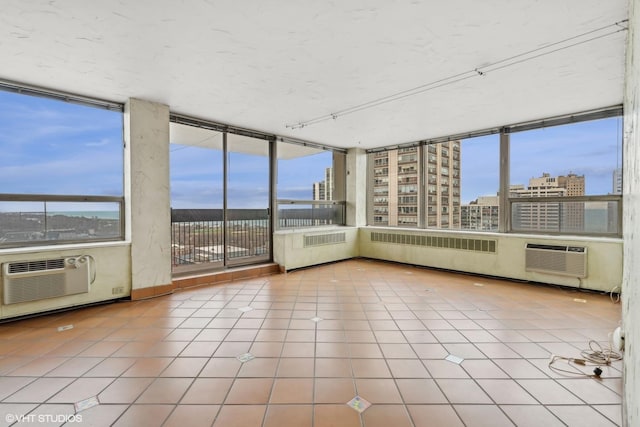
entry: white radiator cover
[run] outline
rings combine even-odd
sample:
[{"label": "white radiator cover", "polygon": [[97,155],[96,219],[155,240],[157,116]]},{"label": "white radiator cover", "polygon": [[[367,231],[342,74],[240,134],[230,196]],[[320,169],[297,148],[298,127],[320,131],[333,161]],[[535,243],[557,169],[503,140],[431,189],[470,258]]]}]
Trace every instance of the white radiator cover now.
[{"label": "white radiator cover", "polygon": [[3,304],[6,305],[89,292],[91,264],[91,256],[73,256],[67,257],[25,261],[15,261],[2,264],[3,288]]}]

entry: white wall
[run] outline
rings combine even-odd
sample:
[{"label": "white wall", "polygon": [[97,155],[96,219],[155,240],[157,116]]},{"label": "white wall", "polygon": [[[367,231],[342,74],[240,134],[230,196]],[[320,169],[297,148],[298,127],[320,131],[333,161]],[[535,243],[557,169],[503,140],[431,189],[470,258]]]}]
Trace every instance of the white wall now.
[{"label": "white wall", "polygon": [[[23,261],[73,256],[90,255],[94,260],[95,281],[90,287],[89,293],[46,299],[37,301],[6,305],[2,303],[2,295],[0,291],[0,319],[36,313],[129,296],[131,290],[130,257],[130,244],[123,242],[115,242],[113,243],[99,243],[80,245],[65,245],[49,247],[37,247],[2,250],[0,254],[0,262]],[[113,293],[113,288],[122,287],[122,293]]]},{"label": "white wall", "polygon": [[[95,261],[96,279],[89,293],[10,305],[0,305],[0,318],[7,318],[129,296],[135,290],[170,285],[172,281],[171,270],[171,234],[169,176],[169,108],[165,105],[131,98],[125,106],[124,119],[124,188],[126,224],[125,241],[121,242],[93,243],[70,245],[17,248],[0,250],[0,262],[34,260],[67,256],[90,255]],[[121,288],[123,292],[114,294],[112,288]]]},{"label": "white wall", "polygon": [[638,281],[640,277],[640,130],[640,6],[637,0],[629,0],[629,28],[626,58],[624,113],[624,143],[623,196],[624,264],[622,303],[622,318],[625,335],[623,418],[623,422],[628,427],[640,425],[640,287]]},{"label": "white wall", "polygon": [[[528,236],[499,234],[494,233],[437,232],[429,230],[416,230],[393,228],[369,227],[331,227],[319,229],[281,230],[274,234],[274,261],[288,270],[356,257],[363,257],[500,277],[559,285],[608,292],[622,284],[622,239],[547,237],[541,238]],[[583,246],[587,248],[588,277],[579,280],[574,277],[525,271],[525,243]],[[377,242],[372,242],[370,236],[373,231],[379,232],[385,230],[392,233],[497,240],[497,253],[485,253],[458,249],[440,248]],[[304,236],[317,234],[341,232],[346,232],[346,243],[309,247],[304,248]]]},{"label": "white wall", "polygon": [[[305,267],[357,257],[359,252],[358,245],[358,229],[355,227],[324,227],[320,229],[281,230],[274,233],[273,243],[274,253],[274,261],[286,270]],[[345,232],[345,243],[328,244],[310,247],[304,247],[304,237],[310,235],[316,235]]]},{"label": "white wall", "polygon": [[[572,238],[551,236],[542,238],[522,235],[491,233],[472,233],[453,231],[439,233],[435,231],[372,227],[362,227],[360,231],[360,256],[452,270],[514,279],[576,287],[607,292],[621,285],[622,275],[622,239]],[[587,260],[588,276],[580,281],[576,278],[551,274],[525,271],[525,247],[527,243],[579,246],[587,247]],[[496,253],[477,252],[459,249],[424,247],[419,246],[377,242],[371,242],[370,236],[371,232],[384,230],[394,233],[496,240]]]}]

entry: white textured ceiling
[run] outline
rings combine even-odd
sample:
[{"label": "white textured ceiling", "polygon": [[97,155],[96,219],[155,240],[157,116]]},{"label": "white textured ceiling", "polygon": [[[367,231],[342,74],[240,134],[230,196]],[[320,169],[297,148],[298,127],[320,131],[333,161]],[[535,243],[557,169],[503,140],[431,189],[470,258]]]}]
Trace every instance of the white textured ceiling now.
[{"label": "white textured ceiling", "polygon": [[[120,102],[136,97],[168,104],[174,112],[334,146],[370,148],[459,133],[613,105],[622,103],[625,32],[608,35],[616,22],[627,18],[626,0],[485,0],[429,1],[369,0],[365,1],[275,0],[137,0],[133,1],[61,0],[3,0],[0,15],[0,78]],[[297,129],[287,127],[442,80],[447,84],[396,100]],[[493,71],[487,65],[604,27],[608,29],[499,64],[506,67]],[[464,73],[476,69],[486,73]],[[464,80],[449,79],[458,74]]]}]

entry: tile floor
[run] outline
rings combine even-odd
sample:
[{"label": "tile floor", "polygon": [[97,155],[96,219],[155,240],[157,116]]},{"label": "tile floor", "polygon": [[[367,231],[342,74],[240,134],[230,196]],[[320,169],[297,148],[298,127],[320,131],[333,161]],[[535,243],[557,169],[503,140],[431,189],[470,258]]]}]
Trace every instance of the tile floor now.
[{"label": "tile floor", "polygon": [[[605,295],[483,278],[360,259],[316,267],[285,274],[192,289],[146,301],[114,303],[0,325],[0,425],[29,425],[67,425],[264,427],[387,426],[605,426],[621,424],[621,361],[603,368],[602,380],[566,377],[553,372],[547,367],[550,354],[578,357],[591,339],[604,343],[620,320],[620,306]],[[362,414],[344,404],[358,395],[372,404]],[[73,405],[96,396],[100,404],[83,410]],[[237,357],[248,352],[255,358],[242,363]],[[450,355],[465,359],[459,364],[444,359]],[[58,331],[58,327],[73,325],[71,329]]]}]

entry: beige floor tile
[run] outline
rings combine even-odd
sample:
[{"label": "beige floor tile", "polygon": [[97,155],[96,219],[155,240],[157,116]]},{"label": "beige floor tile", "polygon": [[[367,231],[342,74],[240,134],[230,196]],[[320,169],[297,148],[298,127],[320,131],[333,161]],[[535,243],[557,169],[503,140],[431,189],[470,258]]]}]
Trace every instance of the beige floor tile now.
[{"label": "beige floor tile", "polygon": [[488,395],[471,379],[438,379],[436,382],[447,398],[450,403],[457,404],[488,404],[492,402]]},{"label": "beige floor tile", "polygon": [[[620,318],[619,306],[612,305],[606,295],[589,295],[589,310],[574,303],[564,290],[363,260],[352,260],[280,275],[247,278],[228,283],[182,290],[174,294],[149,300],[94,307],[0,325],[0,400],[0,411],[66,411],[88,394],[97,395],[102,404],[83,412],[92,425],[159,425],[167,418],[167,424],[234,426],[349,426],[404,425],[425,426],[494,425],[604,425],[621,424],[622,362],[605,367],[602,381],[568,378],[548,370],[548,353],[579,353],[590,338],[605,342]],[[357,394],[374,403],[361,415],[344,404]],[[250,350],[257,358],[243,364],[235,357]],[[443,360],[450,353],[466,359],[459,365]],[[74,329],[58,333],[55,327],[74,323]],[[255,310],[242,314],[237,308],[249,305]],[[315,315],[325,319],[317,323],[308,320]],[[485,287],[472,286],[480,280]]]},{"label": "beige floor tile", "polygon": [[205,358],[185,357],[181,358],[177,358],[159,375],[162,377],[197,377],[199,372],[201,371],[203,367],[209,360]]},{"label": "beige floor tile", "polygon": [[396,382],[405,404],[439,404],[448,403],[446,398],[439,388],[435,381],[431,379],[397,379]]},{"label": "beige floor tile", "polygon": [[404,405],[374,405],[366,410],[362,415],[366,427],[385,427],[389,426],[400,427],[413,427],[409,414]]},{"label": "beige floor tile", "polygon": [[392,376],[387,366],[385,359],[351,359],[351,362],[354,378],[391,378]]},{"label": "beige floor tile", "polygon": [[226,405],[221,408],[212,427],[261,427],[262,425],[266,410],[266,405]]},{"label": "beige floor tile", "polygon": [[413,359],[390,359],[386,361],[394,378],[430,378],[430,375],[421,360]]},{"label": "beige floor tile", "polygon": [[313,418],[313,407],[310,405],[268,405],[263,427],[311,427]]},{"label": "beige floor tile", "polygon": [[129,407],[113,425],[116,427],[129,427],[133,426],[140,427],[156,427],[162,424],[175,407],[171,405],[134,405]]},{"label": "beige floor tile", "polygon": [[314,405],[314,427],[361,427],[362,425],[359,414],[356,411],[344,404],[338,405]]},{"label": "beige floor tile", "polygon": [[204,367],[200,373],[200,377],[235,377],[243,364],[239,360],[234,357],[228,357],[224,358],[218,357],[212,357]]},{"label": "beige floor tile", "polygon": [[140,396],[136,401],[137,404],[174,404],[179,402],[193,381],[193,378],[156,378]]},{"label": "beige floor tile", "polygon": [[253,378],[237,378],[231,388],[226,399],[225,404],[240,404],[244,405],[251,404],[265,404],[268,402],[273,383],[273,379],[261,378],[257,379]]},{"label": "beige floor tile", "polygon": [[352,377],[351,361],[346,358],[327,358],[329,359],[315,358],[315,377]]},{"label": "beige floor tile", "polygon": [[4,399],[4,402],[15,403],[42,403],[48,400],[52,396],[59,392],[75,380],[74,378],[39,378],[14,393],[10,396]]},{"label": "beige floor tile", "polygon": [[592,427],[603,427],[614,426],[616,425],[600,413],[591,407],[586,405],[573,405],[555,406],[550,405],[546,407],[557,416],[564,423],[569,426]]},{"label": "beige floor tile", "polygon": [[230,378],[197,378],[191,385],[187,392],[184,395],[179,403],[188,405],[193,404],[219,404],[223,403],[234,380]]},{"label": "beige floor tile", "polygon": [[55,395],[50,398],[47,402],[54,403],[75,403],[95,396],[99,394],[114,381],[114,378],[79,378]]},{"label": "beige floor tile", "polygon": [[542,405],[501,405],[502,409],[517,427],[537,427],[541,426],[550,427],[560,427],[564,425],[555,415]]},{"label": "beige floor tile", "polygon": [[277,370],[277,377],[314,377],[314,358],[280,358]]},{"label": "beige floor tile", "polygon": [[313,403],[314,384],[314,380],[310,378],[279,378],[275,380],[271,394],[270,401],[271,404],[285,404],[308,403]]},{"label": "beige floor tile", "polygon": [[500,409],[499,407],[491,405],[453,405],[456,411],[467,427],[513,427],[514,425]]},{"label": "beige floor tile", "polygon": [[374,404],[393,404],[402,403],[402,399],[393,379],[356,379],[356,389],[359,396]]},{"label": "beige floor tile", "polygon": [[429,427],[436,426],[459,427],[463,427],[463,424],[451,405],[408,405],[407,408],[414,422],[415,427]]},{"label": "beige floor tile", "polygon": [[491,398],[496,403],[500,405],[505,404],[521,405],[526,404],[536,404],[537,402],[534,398],[521,387],[518,383],[513,380],[507,379],[479,379],[477,382]]},{"label": "beige floor tile", "polygon": [[553,380],[549,379],[545,380],[527,380],[517,380],[518,383],[528,392],[541,403],[545,405],[561,404],[565,405],[582,404],[583,402],[570,392]]},{"label": "beige floor tile", "polygon": [[315,378],[315,386],[314,403],[345,403],[351,400],[356,395],[355,390],[354,380],[350,378]]},{"label": "beige floor tile", "polygon": [[98,398],[101,403],[110,404],[128,404],[133,403],[154,380],[154,378],[117,378],[98,395]]}]

